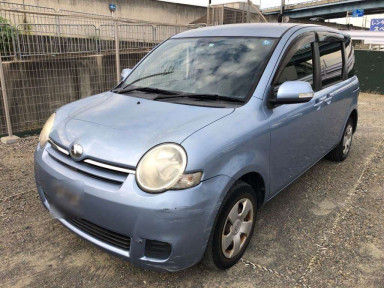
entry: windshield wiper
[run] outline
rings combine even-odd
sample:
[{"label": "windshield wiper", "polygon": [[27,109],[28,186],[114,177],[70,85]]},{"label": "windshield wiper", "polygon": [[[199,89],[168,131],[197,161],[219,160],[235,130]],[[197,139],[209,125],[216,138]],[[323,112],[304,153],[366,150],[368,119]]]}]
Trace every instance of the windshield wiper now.
[{"label": "windshield wiper", "polygon": [[119,94],[130,93],[128,92],[136,91],[140,91],[153,93],[171,95],[177,95],[177,92],[170,91],[156,88],[146,87],[138,87],[134,88],[125,88],[112,90],[112,92]]},{"label": "windshield wiper", "polygon": [[137,79],[127,85],[126,85],[122,88],[120,89],[126,89],[130,86],[131,86],[136,83],[141,81],[144,80],[155,77],[165,75],[171,74],[174,72],[172,71],[165,71],[167,72],[162,72],[148,75]]},{"label": "windshield wiper", "polygon": [[134,91],[140,91],[153,93],[160,94],[164,94],[164,96],[159,96],[153,99],[154,100],[174,99],[181,98],[190,98],[199,100],[218,101],[224,101],[231,102],[244,103],[244,100],[225,96],[221,96],[217,94],[205,94],[187,93],[165,90],[156,88],[146,87],[138,87],[134,88],[126,88],[111,90],[115,93],[120,94],[128,93]]},{"label": "windshield wiper", "polygon": [[192,94],[194,93],[186,94],[180,94],[182,93],[174,95],[168,96],[159,96],[154,99],[155,100],[173,99],[180,98],[191,98],[200,100],[219,101],[224,101],[233,102],[244,103],[244,100],[225,96],[221,96],[217,94]]}]

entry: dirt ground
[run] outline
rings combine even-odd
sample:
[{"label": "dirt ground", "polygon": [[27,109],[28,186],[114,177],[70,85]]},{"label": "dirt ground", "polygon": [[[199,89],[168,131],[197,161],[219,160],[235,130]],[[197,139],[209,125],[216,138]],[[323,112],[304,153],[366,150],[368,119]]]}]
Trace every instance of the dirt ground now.
[{"label": "dirt ground", "polygon": [[384,287],[384,96],[361,94],[359,101],[359,122],[349,157],[345,162],[337,164],[323,159],[297,181],[260,209],[254,235],[242,261],[227,271],[211,271],[200,265],[175,273],[162,273],[147,271],[136,268],[129,263],[109,255],[71,233],[57,221],[52,219],[39,200],[35,188],[33,172],[33,154],[37,141],[37,136],[23,138],[19,143],[10,146],[0,145],[0,287],[240,287]]}]

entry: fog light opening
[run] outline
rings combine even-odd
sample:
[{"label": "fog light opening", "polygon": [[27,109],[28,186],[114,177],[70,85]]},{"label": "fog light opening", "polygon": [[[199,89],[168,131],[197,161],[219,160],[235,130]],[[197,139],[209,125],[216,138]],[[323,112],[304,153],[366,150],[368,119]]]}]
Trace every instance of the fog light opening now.
[{"label": "fog light opening", "polygon": [[171,251],[171,246],[169,243],[153,240],[146,240],[145,251],[145,255],[146,257],[160,260],[165,260],[170,257]]}]

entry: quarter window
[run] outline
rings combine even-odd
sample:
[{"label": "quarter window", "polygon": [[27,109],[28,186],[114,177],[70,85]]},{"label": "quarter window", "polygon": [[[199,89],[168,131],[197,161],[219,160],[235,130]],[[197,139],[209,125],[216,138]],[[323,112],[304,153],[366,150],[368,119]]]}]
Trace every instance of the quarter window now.
[{"label": "quarter window", "polygon": [[323,88],[334,84],[342,80],[343,63],[342,56],[342,42],[319,42],[320,57],[320,61],[322,84]]},{"label": "quarter window", "polygon": [[352,39],[348,38],[345,43],[345,47],[346,53],[347,58],[350,58],[351,57],[352,49],[352,45],[351,40]]},{"label": "quarter window", "polygon": [[299,48],[292,57],[281,73],[276,84],[277,87],[283,83],[287,81],[295,81],[297,80],[309,82],[313,87],[313,64],[312,57],[313,59],[312,47],[312,43],[306,43]]},{"label": "quarter window", "polygon": [[355,75],[354,66],[354,57],[352,43],[350,42],[352,42],[350,38],[348,38],[345,44],[345,48],[347,59],[348,78],[350,78],[354,76]]}]

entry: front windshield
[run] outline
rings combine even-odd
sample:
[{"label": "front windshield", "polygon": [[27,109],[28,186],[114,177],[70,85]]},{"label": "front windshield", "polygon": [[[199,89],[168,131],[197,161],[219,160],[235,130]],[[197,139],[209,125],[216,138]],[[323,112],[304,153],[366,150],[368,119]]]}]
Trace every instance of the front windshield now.
[{"label": "front windshield", "polygon": [[183,93],[212,94],[243,100],[247,98],[254,84],[259,78],[273,48],[276,40],[268,38],[218,37],[211,37],[207,38],[185,38],[168,40],[151,53],[129,76],[120,87],[125,88],[152,88]]}]

